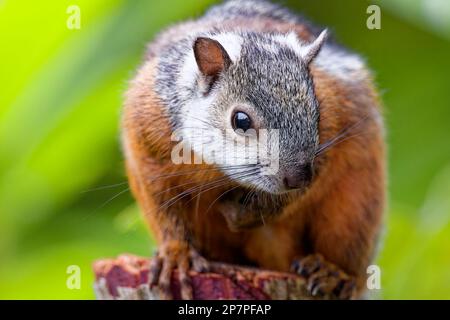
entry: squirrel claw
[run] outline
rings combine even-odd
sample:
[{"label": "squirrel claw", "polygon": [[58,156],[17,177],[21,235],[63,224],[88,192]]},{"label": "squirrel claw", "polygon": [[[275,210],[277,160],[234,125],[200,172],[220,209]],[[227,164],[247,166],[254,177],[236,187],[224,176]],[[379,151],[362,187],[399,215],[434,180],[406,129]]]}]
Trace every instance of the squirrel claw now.
[{"label": "squirrel claw", "polygon": [[334,299],[350,299],[354,296],[356,288],[355,279],[342,271],[335,265],[326,261],[320,254],[313,254],[315,255],[310,255],[300,260],[295,260],[292,266],[292,271],[293,271],[307,279],[307,288],[311,295]]},{"label": "squirrel claw", "polygon": [[306,278],[310,277],[313,274],[322,268],[324,261],[323,257],[320,255],[310,255],[300,260],[294,260],[294,261],[291,268],[293,272],[294,272]]},{"label": "squirrel claw", "polygon": [[189,252],[193,270],[199,273],[207,272],[210,271],[210,266],[208,261],[203,257],[194,249],[190,249],[190,252]]},{"label": "squirrel claw", "polygon": [[158,256],[158,252],[157,251],[154,255],[154,256],[150,262],[148,280],[150,286],[155,286],[158,282],[162,267],[162,259]]},{"label": "squirrel claw", "polygon": [[197,272],[205,272],[209,270],[209,266],[208,261],[201,256],[198,252],[186,244],[175,241],[162,245],[161,248],[155,254],[151,261],[149,268],[149,273],[148,282],[151,287],[157,287],[160,299],[165,300],[172,300],[173,298],[171,282],[172,284],[172,274],[175,268],[178,270],[178,278],[180,285],[180,291],[181,299],[185,300],[189,300],[193,299],[193,293],[191,279],[189,275],[190,268]]}]

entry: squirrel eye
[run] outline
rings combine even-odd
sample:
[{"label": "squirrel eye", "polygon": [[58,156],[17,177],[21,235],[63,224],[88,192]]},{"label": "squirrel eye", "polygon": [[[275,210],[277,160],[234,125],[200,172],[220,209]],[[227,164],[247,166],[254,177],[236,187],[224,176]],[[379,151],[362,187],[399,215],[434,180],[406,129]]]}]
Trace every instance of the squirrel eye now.
[{"label": "squirrel eye", "polygon": [[242,129],[244,132],[251,128],[252,128],[252,121],[250,117],[250,116],[243,112],[239,111],[238,111],[233,114],[232,119],[232,126],[234,130]]}]

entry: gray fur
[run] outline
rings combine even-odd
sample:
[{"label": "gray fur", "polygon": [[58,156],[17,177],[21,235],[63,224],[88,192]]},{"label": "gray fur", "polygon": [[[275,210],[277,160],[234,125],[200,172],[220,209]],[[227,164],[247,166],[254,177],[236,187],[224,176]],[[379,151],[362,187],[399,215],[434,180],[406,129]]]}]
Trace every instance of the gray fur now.
[{"label": "gray fur", "polygon": [[[263,116],[265,127],[269,129],[280,129],[280,147],[285,162],[294,161],[299,161],[299,152],[306,153],[311,150],[313,151],[318,141],[318,123],[319,115],[318,104],[314,94],[313,83],[306,66],[299,58],[294,51],[286,46],[277,45],[278,49],[277,55],[262,48],[262,44],[273,44],[273,40],[262,35],[254,33],[244,35],[245,40],[242,48],[241,59],[231,67],[224,77],[226,101],[223,101],[223,105],[228,105],[234,101],[249,101]],[[307,156],[313,157],[313,153]]]}]

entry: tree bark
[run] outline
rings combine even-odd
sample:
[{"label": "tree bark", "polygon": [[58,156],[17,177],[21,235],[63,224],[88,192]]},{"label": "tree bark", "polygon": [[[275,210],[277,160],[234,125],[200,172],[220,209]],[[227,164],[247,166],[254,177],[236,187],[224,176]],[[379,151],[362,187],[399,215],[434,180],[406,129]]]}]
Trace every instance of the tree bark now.
[{"label": "tree bark", "polygon": [[[212,271],[207,273],[190,272],[192,283],[194,298],[198,300],[211,299],[245,299],[250,300],[273,299],[323,299],[328,297],[310,295],[307,289],[307,279],[295,274],[270,271],[219,263],[212,263]],[[103,300],[111,299],[151,300],[159,299],[159,290],[157,286],[151,287],[146,283],[150,259],[124,254],[115,259],[104,259],[96,261],[93,266],[96,279],[94,286],[97,299]],[[180,288],[176,269],[172,275],[172,294],[175,299],[180,299]]]}]

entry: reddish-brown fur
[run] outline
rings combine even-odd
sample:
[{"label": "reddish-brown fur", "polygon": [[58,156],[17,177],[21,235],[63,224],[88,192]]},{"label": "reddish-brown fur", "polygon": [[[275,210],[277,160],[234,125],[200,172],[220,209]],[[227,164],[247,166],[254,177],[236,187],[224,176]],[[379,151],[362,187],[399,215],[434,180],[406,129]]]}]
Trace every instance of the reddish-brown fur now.
[{"label": "reddish-brown fur", "polygon": [[[288,271],[293,260],[312,253],[319,253],[357,279],[359,291],[363,289],[366,276],[366,269],[373,257],[382,220],[385,194],[385,160],[382,123],[377,95],[370,80],[353,84],[345,83],[311,66],[311,70],[320,107],[320,141],[324,142],[336,136],[343,128],[356,124],[355,134],[331,148],[316,160],[318,174],[307,193],[293,200],[279,217],[263,226],[237,232],[230,231],[216,204],[210,206],[223,192],[230,188],[233,184],[205,192],[196,197],[197,193],[181,199],[166,211],[159,209],[162,203],[193,186],[204,184],[224,176],[217,170],[201,171],[185,174],[180,173],[207,168],[207,165],[175,165],[170,161],[171,141],[171,130],[164,106],[152,89],[157,58],[150,56],[132,83],[125,104],[123,119],[123,138],[128,175],[131,188],[164,254],[174,257],[170,267],[175,267],[189,247],[193,247],[207,259],[236,263],[253,264],[263,268]],[[247,29],[288,31],[295,27],[302,38],[310,38],[303,26],[286,25],[267,20],[253,23],[244,22]],[[173,173],[182,174],[174,177],[157,177]]]}]

